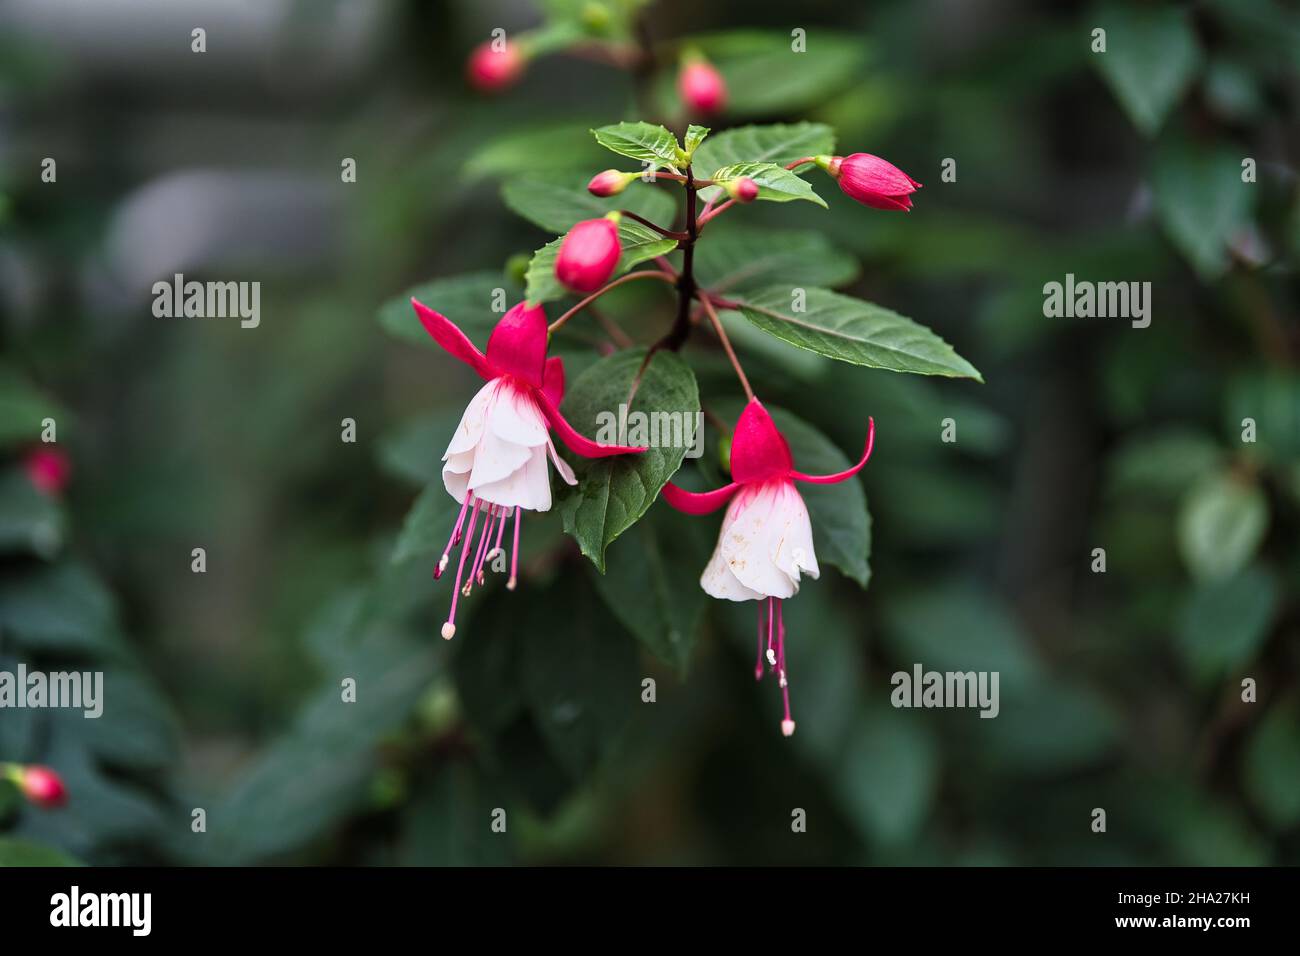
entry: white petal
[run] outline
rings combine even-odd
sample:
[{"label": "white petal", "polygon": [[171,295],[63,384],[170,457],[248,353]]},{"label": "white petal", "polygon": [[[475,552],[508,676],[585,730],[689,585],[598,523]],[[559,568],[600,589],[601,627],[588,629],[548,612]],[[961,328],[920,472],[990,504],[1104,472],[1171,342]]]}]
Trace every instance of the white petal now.
[{"label": "white petal", "polygon": [[487,382],[472,398],[443,456],[444,461],[451,455],[471,450],[479,441],[484,432],[488,414],[493,403],[500,378]]},{"label": "white petal", "polygon": [[550,457],[556,468],[560,476],[567,484],[572,486],[578,483],[575,475],[572,469],[566,461],[560,457],[553,443],[548,440],[548,448]]},{"label": "white petal", "polygon": [[514,444],[531,447],[545,444],[548,440],[548,424],[533,398],[527,393],[507,381],[502,383],[496,400],[492,405],[489,416],[490,430],[500,439]]},{"label": "white petal", "polygon": [[701,588],[709,595],[717,599],[736,601],[759,600],[765,596],[750,589],[741,583],[732,572],[726,560],[722,556],[720,547],[716,547],[700,579]]},{"label": "white petal", "polygon": [[474,461],[470,479],[470,489],[477,491],[481,487],[502,480],[526,465],[532,456],[533,450],[526,446],[506,441],[500,438],[489,429],[483,435],[474,452]]},{"label": "white petal", "polygon": [[813,547],[810,523],[806,507],[792,483],[783,481],[742,490],[729,507],[719,536],[718,554],[742,586],[763,596],[787,598],[797,594],[801,569],[815,578],[819,572]]},{"label": "white petal", "polygon": [[550,480],[546,464],[546,450],[542,447],[530,449],[528,459],[524,465],[498,480],[481,486],[474,485],[474,494],[493,504],[542,511],[550,510],[551,502]]}]

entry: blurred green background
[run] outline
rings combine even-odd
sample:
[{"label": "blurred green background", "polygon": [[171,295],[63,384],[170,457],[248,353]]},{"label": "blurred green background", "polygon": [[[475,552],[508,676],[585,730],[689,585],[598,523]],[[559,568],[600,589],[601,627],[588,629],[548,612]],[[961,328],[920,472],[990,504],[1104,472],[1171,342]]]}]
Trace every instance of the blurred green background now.
[{"label": "blurred green background", "polygon": [[[659,2],[643,15],[660,69],[635,76],[584,56],[540,56],[513,90],[488,98],[468,90],[463,62],[493,28],[534,29],[544,10],[528,2],[0,2],[0,665],[106,671],[106,713],[98,722],[56,711],[0,711],[0,760],[49,764],[67,780],[70,805],[44,813],[0,792],[0,864],[67,855],[90,863],[1265,864],[1300,863],[1300,331],[1299,14],[1293,4],[1248,0],[1110,5],[987,0],[870,3]],[[818,231],[862,264],[851,291],[932,326],[983,372],[986,386],[837,365],[730,324],[759,393],[799,414],[852,454],[874,415],[877,451],[862,476],[873,518],[868,589],[828,568],[786,605],[797,735],[781,738],[775,687],[752,679],[752,608],[709,603],[694,586],[716,524],[679,521],[662,506],[610,551],[612,581],[599,578],[551,516],[525,525],[526,585],[471,597],[456,641],[437,638],[447,592],[430,581],[444,522],[414,511],[476,379],[421,338],[399,297],[417,283],[466,274],[517,290],[503,269],[551,238],[505,208],[500,184],[520,173],[573,170],[579,180],[615,163],[586,129],[628,118],[681,125],[669,43],[694,36],[728,78],[732,105],[712,126],[814,119],[836,127],[841,151],[879,153],[925,184],[910,215],[869,211],[820,182],[832,208],[746,207],[728,217]],[[913,666],[1001,672],[1001,715],[892,709],[889,676]],[[154,318],[149,287],[173,275],[262,282],[261,324]],[[1152,282],[1153,323],[1043,317],[1044,283],[1078,279]],[[74,471],[62,501],[35,493],[20,464],[49,414]],[[640,341],[652,341],[673,314],[664,290],[632,287],[601,303]],[[603,599],[666,573],[681,597],[655,617]],[[687,346],[707,406],[737,397],[717,350]],[[582,318],[565,349],[573,376],[599,327]],[[591,27],[595,3],[542,5]],[[667,632],[680,639],[670,664],[647,651]],[[649,561],[656,537],[691,556]],[[791,29],[809,33],[803,60],[788,54]],[[507,833],[490,831],[492,809],[508,811]],[[657,702],[641,703],[642,678],[657,680]],[[339,701],[343,678],[357,680],[356,703]],[[207,30],[205,54],[190,51],[192,28]],[[1094,27],[1107,29],[1107,53],[1092,53]],[[194,547],[206,548],[207,572],[190,571]],[[342,419],[356,420],[357,442],[340,441]],[[791,832],[793,809],[807,811],[807,833]],[[57,160],[57,181],[41,182],[43,158]],[[1107,832],[1091,832],[1095,807],[1107,809]],[[356,183],[341,182],[343,159],[356,159]]]}]

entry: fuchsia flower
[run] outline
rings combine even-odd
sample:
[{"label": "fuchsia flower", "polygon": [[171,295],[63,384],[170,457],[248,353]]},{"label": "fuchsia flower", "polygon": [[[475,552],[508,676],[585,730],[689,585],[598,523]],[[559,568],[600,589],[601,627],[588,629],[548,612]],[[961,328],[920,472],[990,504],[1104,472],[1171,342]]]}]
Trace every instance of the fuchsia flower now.
[{"label": "fuchsia flower", "polygon": [[692,111],[702,114],[714,114],[721,111],[726,105],[728,95],[725,82],[717,69],[705,59],[697,56],[688,59],[683,63],[678,79],[678,92],[682,101]]},{"label": "fuchsia flower", "polygon": [[471,54],[467,63],[467,75],[471,85],[484,92],[495,92],[513,85],[525,69],[527,58],[517,43],[507,42],[498,49],[494,47],[496,40],[490,40],[478,46]]},{"label": "fuchsia flower", "polygon": [[618,232],[617,213],[609,217],[582,221],[573,226],[562,241],[555,264],[555,274],[558,280],[570,289],[582,293],[590,293],[604,285],[612,275],[622,252]]},{"label": "fuchsia flower", "polygon": [[737,422],[731,449],[731,484],[707,493],[687,492],[669,481],[662,494],[670,505],[690,515],[705,515],[729,503],[714,552],[699,581],[707,594],[726,601],[766,601],[766,626],[763,604],[759,604],[757,678],[762,678],[764,657],[777,674],[784,705],[783,734],[790,737],[796,727],[791,717],[784,651],[785,635],[781,601],[798,593],[802,573],[817,579],[819,573],[808,512],[794,481],[828,484],[841,482],[856,474],[869,460],[874,440],[874,421],[870,418],[863,456],[855,466],[836,474],[817,476],[796,472],[789,446],[758,399],[752,398]]},{"label": "fuchsia flower", "polygon": [[[449,563],[451,549],[463,540],[449,614],[441,633],[446,640],[454,637],[457,597],[469,595],[474,582],[484,583],[484,567],[504,553],[501,545],[506,521],[514,515],[510,579],[506,587],[513,590],[517,580],[521,510],[548,511],[552,504],[548,457],[567,484],[577,484],[571,468],[558,455],[549,433],[553,428],[570,449],[588,458],[645,451],[640,447],[604,445],[583,437],[558,410],[564,393],[564,368],[560,357],[547,358],[548,328],[543,307],[520,302],[504,315],[490,335],[485,356],[452,321],[412,298],[412,304],[425,329],[443,349],[472,368],[487,382],[470,402],[444,455],[443,480],[448,491],[462,507],[433,577],[440,578]],[[481,515],[482,525],[468,579],[461,581]]]},{"label": "fuchsia flower", "polygon": [[843,192],[851,198],[870,207],[885,210],[910,210],[912,203],[909,195],[922,185],[890,163],[871,154],[855,153],[845,157],[817,157],[817,161],[839,184]]},{"label": "fuchsia flower", "polygon": [[38,766],[19,767],[17,776],[19,786],[28,801],[35,805],[45,809],[55,808],[64,805],[67,799],[67,793],[63,782],[59,775],[49,768]]},{"label": "fuchsia flower", "polygon": [[60,496],[69,481],[71,470],[70,458],[58,447],[39,446],[28,453],[24,461],[24,469],[31,484],[40,492],[53,497]]}]

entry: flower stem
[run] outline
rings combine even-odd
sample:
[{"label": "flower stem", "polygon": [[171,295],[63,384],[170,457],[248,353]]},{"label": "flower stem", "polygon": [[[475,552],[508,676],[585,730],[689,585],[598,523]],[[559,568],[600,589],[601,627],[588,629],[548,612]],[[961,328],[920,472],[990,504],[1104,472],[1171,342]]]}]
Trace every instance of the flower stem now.
[{"label": "flower stem", "polygon": [[725,329],[720,320],[708,295],[700,295],[700,301],[721,342],[725,352],[736,373],[748,399],[752,400],[754,396],[753,391],[733,348]]},{"label": "flower stem", "polygon": [[683,253],[683,265],[676,282],[679,296],[678,309],[675,321],[668,333],[651,347],[649,355],[660,348],[676,351],[681,348],[689,334],[690,328],[689,315],[691,302],[697,289],[693,273],[694,245],[699,233],[699,221],[697,215],[697,190],[689,164],[685,172],[686,236],[679,242]]},{"label": "flower stem", "polygon": [[552,334],[565,324],[569,319],[600,297],[615,288],[632,281],[651,278],[671,283],[676,281],[675,277],[666,272],[655,270],[644,270],[637,272],[629,273],[609,283],[582,300],[549,325],[547,334]]},{"label": "flower stem", "polygon": [[688,237],[686,233],[669,230],[662,227],[645,218],[626,210],[620,210],[621,215],[644,225],[661,235],[680,241],[687,239]]}]

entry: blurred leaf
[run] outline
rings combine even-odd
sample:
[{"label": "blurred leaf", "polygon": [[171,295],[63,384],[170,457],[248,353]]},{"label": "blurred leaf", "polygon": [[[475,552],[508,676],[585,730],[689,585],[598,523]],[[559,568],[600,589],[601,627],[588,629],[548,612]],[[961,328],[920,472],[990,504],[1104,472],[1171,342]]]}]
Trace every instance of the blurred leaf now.
[{"label": "blurred leaf", "polygon": [[730,129],[713,135],[697,152],[692,165],[700,170],[713,169],[743,163],[770,163],[783,166],[802,158],[833,152],[835,145],[835,133],[828,125],[818,123],[802,122],[793,124],[753,125]]},{"label": "blurred leaf", "polygon": [[1300,461],[1300,376],[1280,369],[1260,369],[1238,375],[1230,383],[1226,402],[1225,431],[1229,442],[1235,446],[1242,438],[1245,419],[1250,418],[1255,424],[1255,444],[1241,444],[1243,449],[1258,450],[1267,456]]},{"label": "blurred leaf", "polygon": [[454,277],[438,279],[423,283],[384,303],[379,309],[378,318],[381,325],[394,336],[442,351],[421,324],[410,302],[413,297],[453,322],[482,348],[504,312],[493,308],[502,300],[496,290],[503,290],[507,306],[518,299],[519,289],[498,270],[485,270]]},{"label": "blurred leaf", "polygon": [[398,843],[400,864],[406,866],[472,866],[501,865],[511,862],[513,842],[510,825],[515,822],[508,817],[506,833],[493,832],[493,811],[499,807],[506,809],[502,794],[492,792],[477,769],[460,763],[441,766],[427,784],[423,785],[402,813],[402,834]]},{"label": "blurred leaf", "polygon": [[1250,562],[1267,532],[1269,521],[1269,508],[1266,496],[1259,487],[1223,471],[1206,477],[1193,486],[1183,499],[1178,520],[1180,554],[1194,577],[1204,580],[1231,576]]},{"label": "blurred leaf", "polygon": [[1108,490],[1115,495],[1148,494],[1163,496],[1178,495],[1213,469],[1223,458],[1222,450],[1208,434],[1185,428],[1173,427],[1150,432],[1133,434],[1108,460]]},{"label": "blurred leaf", "polygon": [[911,373],[973,378],[982,382],[981,374],[932,331],[888,309],[824,289],[806,288],[806,308],[795,311],[797,289],[777,284],[743,296],[739,311],[756,327],[796,347],[848,363]]},{"label": "blurred leaf", "polygon": [[103,763],[120,768],[160,770],[169,766],[178,756],[178,738],[176,721],[167,703],[143,676],[118,669],[104,671],[101,704],[105,707],[103,716],[88,720],[79,709],[66,714],[77,737]]},{"label": "blurred leaf", "polygon": [[521,129],[512,125],[501,135],[481,145],[464,160],[463,170],[466,176],[473,179],[491,176],[505,176],[549,170],[577,170],[587,168],[599,162],[603,154],[592,140],[589,123],[565,122]]},{"label": "blurred leaf", "polygon": [[379,441],[378,462],[390,475],[420,487],[441,478],[442,454],[459,424],[464,409],[453,408],[438,410],[409,419],[383,434]]},{"label": "blurred leaf", "polygon": [[766,201],[783,202],[807,200],[827,209],[825,201],[816,194],[809,183],[794,173],[776,164],[748,162],[722,167],[714,171],[709,177],[719,182],[747,177],[755,182],[759,189],[757,199]]},{"label": "blurred leaf", "polygon": [[1276,611],[1279,596],[1277,582],[1271,574],[1258,567],[1250,567],[1228,576],[1208,580],[1196,587],[1185,603],[1177,636],[1178,649],[1188,667],[1198,679],[1211,680],[1244,665],[1254,657],[1267,635]]},{"label": "blurred leaf", "polygon": [[460,506],[447,491],[439,477],[430,482],[416,499],[405,519],[391,558],[392,563],[399,564],[416,557],[426,557],[432,559],[440,554],[447,541]]},{"label": "blurred leaf", "polygon": [[1240,157],[1229,152],[1204,152],[1184,147],[1172,147],[1162,151],[1153,174],[1157,213],[1172,242],[1188,260],[1203,281],[1212,281],[1227,271],[1229,264],[1227,250],[1232,239],[1248,223],[1252,185],[1242,182]]},{"label": "blurred leaf", "polygon": [[507,181],[502,188],[502,198],[508,208],[543,229],[553,233],[566,233],[576,222],[602,217],[614,210],[630,211],[666,227],[670,226],[677,208],[673,193],[661,186],[633,182],[622,194],[603,198],[592,195],[586,187],[591,177],[585,173],[552,173],[548,174],[531,174]]},{"label": "blurred leaf", "polygon": [[906,843],[918,836],[930,814],[938,785],[940,766],[938,749],[929,731],[912,716],[891,709],[880,708],[862,717],[855,733],[851,734],[836,773],[834,785],[851,820],[870,841],[882,846],[893,846]]},{"label": "blurred leaf", "polygon": [[1175,6],[1153,5],[1107,5],[1091,14],[1090,25],[1106,29],[1106,52],[1093,54],[1094,62],[1133,122],[1144,135],[1152,137],[1193,80],[1201,62],[1201,51],[1186,12]]},{"label": "blurred leaf", "polygon": [[0,867],[74,867],[84,865],[72,857],[57,849],[31,841],[0,837]]},{"label": "blurred leaf", "polygon": [[966,728],[970,746],[1010,770],[1029,775],[1052,775],[1088,766],[1103,758],[1122,738],[1122,725],[1118,716],[1095,692],[1085,686],[1063,682],[1043,683],[1022,693],[1015,685],[1004,682],[999,690],[1000,712],[997,718],[977,718]]},{"label": "blurred leaf", "polygon": [[[658,446],[641,453],[590,459],[576,459],[577,488],[562,486],[558,497],[566,531],[577,540],[583,553],[604,573],[606,547],[643,515],[684,459],[687,443],[660,432]],[[632,385],[645,359],[645,348],[620,351],[593,365],[575,380],[564,398],[562,411],[576,429],[590,438],[604,420],[621,421],[620,406],[628,404],[629,440],[635,438],[633,414],[644,413],[647,423],[657,423],[656,413],[666,413],[685,428],[695,428],[700,407],[698,391],[692,370],[674,353],[658,351],[642,372],[635,398],[629,403]]]},{"label": "blurred leaf", "polygon": [[646,163],[655,168],[664,166],[674,168],[685,163],[675,135],[663,127],[644,122],[624,122],[591,130],[598,143],[615,153]]},{"label": "blurred leaf", "polygon": [[801,287],[842,285],[855,279],[859,271],[856,260],[833,247],[820,232],[737,227],[715,232],[711,226],[707,240],[696,246],[694,267],[699,285],[718,293],[739,292],[777,283]]},{"label": "blurred leaf", "polygon": [[26,442],[35,442],[40,436],[43,418],[53,418],[66,427],[67,418],[58,406],[50,401],[15,368],[0,363],[0,449]]},{"label": "blurred leaf", "polygon": [[[663,237],[634,220],[625,218],[619,223],[618,230],[622,253],[610,278],[617,278],[639,263],[671,252],[678,245],[676,240]],[[543,303],[559,299],[571,294],[555,276],[555,267],[560,247],[565,239],[563,235],[536,251],[529,265],[526,277],[528,302]]]},{"label": "blurred leaf", "polygon": [[1272,826],[1280,830],[1291,829],[1300,819],[1300,736],[1300,700],[1293,696],[1271,707],[1252,735],[1245,751],[1243,773],[1244,785],[1252,800]]},{"label": "blurred leaf", "polygon": [[28,648],[64,652],[107,653],[119,646],[112,599],[102,583],[81,565],[63,563],[51,567],[10,574],[0,584],[0,632]]},{"label": "blurred leaf", "polygon": [[614,548],[603,575],[593,573],[595,586],[612,613],[651,653],[684,674],[695,644],[708,598],[698,581],[709,556],[710,543],[700,522],[662,506],[637,523]]},{"label": "blurred leaf", "polygon": [[23,551],[33,553],[45,558],[51,558],[60,550],[66,533],[64,512],[57,499],[36,490],[21,468],[13,468],[0,473],[0,553]]}]

